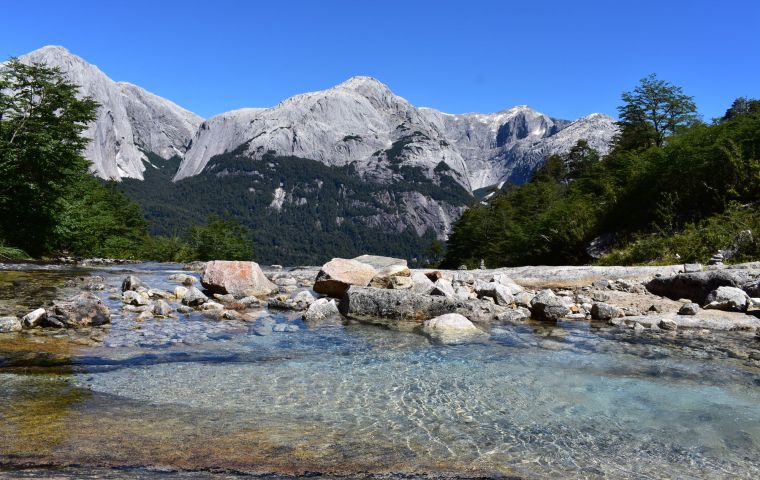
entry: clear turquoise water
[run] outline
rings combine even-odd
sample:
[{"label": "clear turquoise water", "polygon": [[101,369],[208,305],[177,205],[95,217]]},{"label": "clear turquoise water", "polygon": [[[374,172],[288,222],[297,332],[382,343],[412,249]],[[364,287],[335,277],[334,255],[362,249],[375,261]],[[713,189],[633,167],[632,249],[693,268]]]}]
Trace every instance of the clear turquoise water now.
[{"label": "clear turquoise water", "polygon": [[[494,326],[488,342],[464,345],[435,345],[420,335],[355,324],[309,328],[294,316],[262,311],[278,322],[300,325],[299,332],[256,337],[249,324],[205,319],[199,315],[137,324],[130,315],[118,316],[101,342],[44,354],[2,348],[11,341],[0,336],[0,459],[4,463],[141,467],[120,473],[140,478],[166,475],[166,469],[294,474],[317,472],[324,474],[511,476],[527,478],[760,478],[760,371],[713,348],[719,342],[754,342],[738,333],[707,339],[684,333],[676,337],[650,337],[573,322],[557,325]],[[150,285],[168,288],[166,266],[137,266]],[[107,283],[117,284],[123,272],[108,272]],[[55,473],[76,476],[64,467]]]}]

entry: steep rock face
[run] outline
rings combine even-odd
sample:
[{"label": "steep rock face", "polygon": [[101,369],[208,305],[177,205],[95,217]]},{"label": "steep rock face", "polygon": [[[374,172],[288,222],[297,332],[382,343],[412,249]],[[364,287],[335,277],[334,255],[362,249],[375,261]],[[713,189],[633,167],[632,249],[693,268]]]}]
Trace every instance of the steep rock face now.
[{"label": "steep rock face", "polygon": [[423,169],[427,177],[432,177],[434,168],[442,161],[451,171],[451,176],[469,190],[468,170],[462,157],[437,128],[429,123],[421,113],[407,101],[393,94],[385,85],[370,77],[354,77],[331,89],[294,96],[269,109],[245,109],[226,113],[202,123],[175,178],[179,180],[202,172],[212,157],[234,149],[247,141],[246,152],[253,159],[260,159],[267,153],[313,159],[329,166],[343,166],[354,163],[358,174],[371,181],[391,182],[403,166]]},{"label": "steep rock face", "polygon": [[458,150],[466,162],[469,171],[472,188],[477,189],[503,182],[524,183],[547,155],[565,153],[580,139],[588,140],[590,146],[603,154],[607,152],[611,141],[618,129],[610,116],[593,114],[573,122],[549,117],[526,106],[518,106],[495,114],[481,114],[475,113],[456,115],[443,113],[433,109],[424,108],[420,110],[445,136]]},{"label": "steep rock face", "polygon": [[202,123],[174,180],[180,180],[203,172],[210,159],[245,144],[245,153],[253,160],[261,159],[265,154],[292,155],[312,159],[331,166],[354,165],[357,173],[366,180],[383,183],[397,181],[403,166],[421,169],[427,178],[433,179],[437,167],[469,191],[507,181],[523,183],[548,154],[566,152],[580,139],[587,139],[592,147],[605,154],[617,129],[612,118],[597,113],[573,122],[549,117],[526,106],[520,106],[492,114],[470,114],[454,115],[427,108],[416,108],[374,78],[354,77],[331,89],[294,96],[269,109],[243,109],[225,113]]},{"label": "steep rock face", "polygon": [[144,152],[154,153],[164,158],[169,158],[176,154],[182,156],[186,150],[189,142],[203,119],[167,100],[152,94],[137,86],[113,81],[98,68],[60,46],[46,46],[20,57],[21,61],[26,63],[37,62],[60,68],[69,80],[81,86],[81,95],[90,96],[100,104],[96,119],[84,133],[92,140],[85,150],[85,157],[92,162],[91,171],[99,177],[119,180],[125,177],[142,179],[147,157]]}]

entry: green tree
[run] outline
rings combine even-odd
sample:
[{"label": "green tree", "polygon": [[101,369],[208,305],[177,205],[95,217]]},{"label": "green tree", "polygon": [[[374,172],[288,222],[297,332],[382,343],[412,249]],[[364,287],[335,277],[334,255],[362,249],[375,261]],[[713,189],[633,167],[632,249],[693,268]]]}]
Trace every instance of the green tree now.
[{"label": "green tree", "polygon": [[697,119],[696,108],[693,98],[684,94],[682,88],[659,79],[654,73],[640,80],[640,84],[632,91],[622,93],[623,104],[618,109],[620,119],[618,123],[621,130],[616,142],[617,146],[625,150],[645,149],[653,146],[662,147],[667,137],[674,134],[679,128],[689,125]]},{"label": "green tree", "polygon": [[90,98],[78,98],[79,87],[65,80],[59,68],[49,68],[41,64],[25,65],[13,57],[0,70],[0,234],[12,244],[23,248],[33,255],[40,254],[50,247],[49,241],[63,210],[61,199],[87,173],[88,161],[81,155],[88,141],[82,134],[88,123],[94,119],[98,104]]},{"label": "green tree", "polygon": [[720,120],[721,121],[730,121],[744,115],[756,114],[760,113],[760,100],[756,99],[749,99],[745,97],[739,97],[733,102],[731,106]]},{"label": "green tree", "polygon": [[192,250],[194,258],[205,261],[212,260],[250,260],[253,255],[253,248],[250,231],[244,226],[235,220],[222,218],[215,215],[210,215],[205,224],[191,227],[187,236],[187,243]]}]

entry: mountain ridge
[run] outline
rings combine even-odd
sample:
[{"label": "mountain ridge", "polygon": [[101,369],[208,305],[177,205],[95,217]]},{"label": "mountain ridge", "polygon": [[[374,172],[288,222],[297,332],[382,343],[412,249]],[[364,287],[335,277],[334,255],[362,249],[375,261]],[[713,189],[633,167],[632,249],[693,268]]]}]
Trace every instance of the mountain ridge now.
[{"label": "mountain ridge", "polygon": [[236,109],[205,119],[130,82],[112,80],[97,67],[61,46],[46,46],[20,57],[22,61],[40,61],[61,68],[71,79],[82,86],[82,93],[91,95],[103,105],[96,120],[85,133],[93,140],[85,153],[96,175],[107,179],[141,178],[148,165],[147,152],[166,158],[176,155],[183,159],[174,177],[175,181],[202,173],[211,158],[250,142],[249,154],[253,160],[271,152],[314,159],[329,165],[343,165],[356,162],[358,173],[369,181],[392,181],[396,177],[388,171],[388,151],[399,164],[423,169],[431,179],[435,168],[442,161],[451,169],[458,182],[470,191],[505,182],[524,183],[547,154],[565,152],[579,139],[587,139],[592,147],[604,153],[617,129],[611,117],[596,112],[572,121],[548,116],[525,105],[517,105],[497,112],[452,114],[429,107],[416,107],[376,78],[362,75],[354,76],[330,88],[293,95],[271,107]]}]

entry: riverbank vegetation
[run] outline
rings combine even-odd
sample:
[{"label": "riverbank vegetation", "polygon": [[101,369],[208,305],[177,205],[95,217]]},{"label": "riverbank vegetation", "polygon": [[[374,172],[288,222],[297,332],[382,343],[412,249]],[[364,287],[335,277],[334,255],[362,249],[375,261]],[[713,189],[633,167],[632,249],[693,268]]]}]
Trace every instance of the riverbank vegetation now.
[{"label": "riverbank vegetation", "polygon": [[649,75],[633,91],[622,94],[623,104],[619,109],[620,131],[610,152],[602,158],[582,141],[566,154],[550,156],[528,184],[506,186],[487,201],[472,206],[454,226],[443,265],[454,268],[463,263],[474,268],[483,258],[490,267],[535,264],[628,264],[706,262],[721,249],[729,261],[757,260],[760,256],[760,214],[756,208],[760,199],[760,101],[738,98],[722,117],[707,123],[697,117],[695,103],[681,89]]}]

